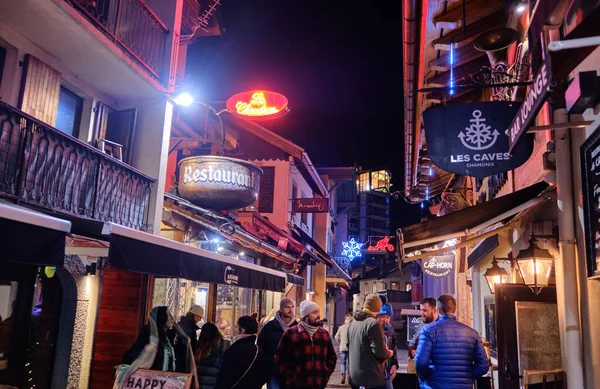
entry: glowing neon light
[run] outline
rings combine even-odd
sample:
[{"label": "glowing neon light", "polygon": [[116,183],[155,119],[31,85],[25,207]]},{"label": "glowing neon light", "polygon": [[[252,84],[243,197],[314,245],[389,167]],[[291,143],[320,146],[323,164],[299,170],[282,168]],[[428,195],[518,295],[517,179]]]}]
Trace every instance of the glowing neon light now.
[{"label": "glowing neon light", "polygon": [[429,189],[427,184],[425,192],[426,194],[426,200],[429,200]]},{"label": "glowing neon light", "polygon": [[433,171],[431,166],[429,169],[429,176],[433,176]]},{"label": "glowing neon light", "polygon": [[451,43],[450,46],[450,95],[454,95],[454,75],[453,71],[454,59],[454,43]]},{"label": "glowing neon light", "polygon": [[394,252],[394,247],[393,245],[389,243],[390,237],[385,237],[380,240],[374,246],[370,246],[366,249],[369,251],[383,251],[385,250]]},{"label": "glowing neon light", "polygon": [[255,92],[252,97],[249,103],[242,101],[236,102],[236,110],[238,114],[246,116],[263,116],[276,114],[281,111],[276,107],[267,105],[267,100],[265,96],[264,92]]},{"label": "glowing neon light", "polygon": [[342,242],[344,248],[341,255],[346,257],[351,260],[358,257],[362,257],[362,254],[361,249],[363,245],[362,243],[359,243],[354,240],[354,238],[350,238],[352,239],[348,242]]}]

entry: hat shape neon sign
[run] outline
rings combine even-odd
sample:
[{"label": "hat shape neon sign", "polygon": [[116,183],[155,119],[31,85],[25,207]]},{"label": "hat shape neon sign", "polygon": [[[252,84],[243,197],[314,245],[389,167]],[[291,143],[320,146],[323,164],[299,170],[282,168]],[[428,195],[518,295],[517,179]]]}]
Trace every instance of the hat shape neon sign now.
[{"label": "hat shape neon sign", "polygon": [[248,91],[239,93],[229,98],[226,102],[226,106],[228,110],[239,116],[254,120],[266,120],[276,118],[288,112],[288,99],[283,95],[276,92],[256,90],[257,91]]}]

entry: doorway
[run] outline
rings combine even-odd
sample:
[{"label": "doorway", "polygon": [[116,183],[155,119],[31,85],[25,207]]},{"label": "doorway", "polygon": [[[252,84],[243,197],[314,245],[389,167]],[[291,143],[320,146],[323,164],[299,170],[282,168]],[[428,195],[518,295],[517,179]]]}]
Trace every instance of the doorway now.
[{"label": "doorway", "polygon": [[520,389],[524,370],[549,370],[561,367],[561,356],[556,295],[556,287],[547,287],[542,290],[539,295],[535,295],[529,287],[519,284],[497,284],[495,295],[496,321],[498,356],[498,380],[500,389]]}]

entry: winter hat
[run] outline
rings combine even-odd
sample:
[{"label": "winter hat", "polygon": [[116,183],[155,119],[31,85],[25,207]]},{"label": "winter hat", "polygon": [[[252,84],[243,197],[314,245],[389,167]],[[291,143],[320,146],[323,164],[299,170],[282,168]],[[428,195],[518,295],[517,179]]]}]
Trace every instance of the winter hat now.
[{"label": "winter hat", "polygon": [[281,309],[287,305],[292,304],[290,305],[295,305],[293,301],[289,298],[285,297],[281,299],[280,304],[280,309]]},{"label": "winter hat", "polygon": [[314,311],[320,309],[318,305],[314,302],[307,300],[300,302],[301,319],[302,318],[303,319],[304,318]]},{"label": "winter hat", "polygon": [[195,315],[202,317],[204,317],[204,309],[202,306],[198,305],[194,305],[190,308],[189,312]]},{"label": "winter hat", "polygon": [[383,304],[381,309],[377,315],[378,316],[385,316],[385,315],[389,316],[393,316],[392,307],[389,303],[385,303],[387,304]]},{"label": "winter hat", "polygon": [[370,294],[366,296],[366,297],[364,305],[364,309],[365,309],[375,314],[379,312],[381,310],[382,306],[382,302],[380,297],[376,294]]}]

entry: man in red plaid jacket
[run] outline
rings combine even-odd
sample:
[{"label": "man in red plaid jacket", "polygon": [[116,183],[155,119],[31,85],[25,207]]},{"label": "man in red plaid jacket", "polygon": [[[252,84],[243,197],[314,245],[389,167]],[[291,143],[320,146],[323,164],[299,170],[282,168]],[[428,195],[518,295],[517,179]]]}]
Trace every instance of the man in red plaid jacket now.
[{"label": "man in red plaid jacket", "polygon": [[285,380],[285,389],[322,389],[326,387],[328,381],[336,366],[336,354],[329,333],[320,326],[320,310],[318,304],[307,300],[300,303],[301,323],[286,330],[280,342],[275,356],[275,360]]}]

